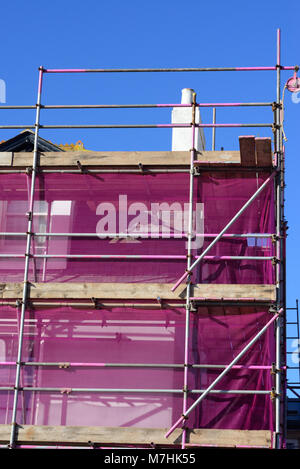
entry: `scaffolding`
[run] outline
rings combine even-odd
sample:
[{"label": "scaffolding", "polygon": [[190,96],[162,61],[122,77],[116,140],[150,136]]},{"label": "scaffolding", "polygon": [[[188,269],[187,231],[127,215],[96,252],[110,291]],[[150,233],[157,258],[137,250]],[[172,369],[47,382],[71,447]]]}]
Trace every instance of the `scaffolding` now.
[{"label": "scaffolding", "polygon": [[[2,306],[16,306],[18,321],[18,349],[16,361],[2,361],[0,366],[16,367],[15,386],[0,386],[0,391],[13,391],[13,402],[9,441],[2,436],[3,447],[15,448],[44,447],[41,442],[31,442],[20,435],[21,430],[17,420],[18,405],[23,392],[85,393],[170,394],[182,396],[182,413],[168,431],[159,440],[158,446],[171,446],[185,448],[192,446],[214,446],[207,443],[198,443],[191,439],[191,430],[188,426],[189,415],[210,394],[268,395],[275,404],[275,424],[270,445],[274,448],[284,448],[285,434],[284,410],[285,402],[285,376],[286,366],[284,349],[285,341],[285,248],[286,226],[284,216],[284,157],[281,90],[281,71],[294,71],[297,67],[281,65],[280,46],[280,30],[277,34],[277,61],[275,66],[265,67],[199,68],[131,69],[55,69],[39,68],[37,102],[35,106],[1,106],[1,109],[36,109],[35,125],[1,125],[0,129],[34,129],[35,135],[32,165],[0,168],[1,173],[26,173],[30,179],[30,191],[26,233],[1,231],[0,236],[11,237],[22,237],[26,239],[25,254],[0,254],[1,259],[17,258],[24,259],[23,295],[12,295],[1,301]],[[187,231],[183,234],[187,241],[186,254],[171,255],[111,254],[32,254],[32,245],[36,237],[41,236],[46,238],[73,237],[88,238],[99,237],[99,233],[51,232],[48,228],[45,232],[33,231],[34,205],[37,175],[41,173],[74,173],[78,174],[95,173],[113,173],[114,171],[123,174],[187,173],[189,180],[188,194],[189,206]],[[185,308],[184,356],[182,363],[125,363],[24,361],[22,355],[26,313],[29,306],[39,308],[62,306],[88,308],[121,307],[159,309],[166,306]],[[42,90],[44,78],[49,74],[74,73],[222,72],[252,72],[267,71],[276,72],[276,98],[274,102],[224,103],[197,103],[195,92],[191,104],[49,105],[42,104]],[[156,261],[186,259],[186,269],[174,285],[170,285],[170,295],[166,300],[158,289],[151,300],[142,294],[136,299],[124,296],[117,300],[114,294],[98,297],[96,293],[84,301],[77,296],[62,300],[32,297],[29,276],[30,261],[43,258],[45,266],[48,258],[127,260],[135,259]],[[124,163],[116,169],[90,165],[82,159],[72,163],[72,167],[64,163],[59,167],[44,167],[39,158],[38,141],[40,130],[44,129],[177,128],[192,128],[192,140],[188,163],[170,166],[166,164],[148,166],[140,162],[135,166]],[[242,349],[229,364],[190,363],[191,315],[196,308],[207,306],[223,307],[252,308],[260,306],[270,311],[269,320]],[[219,233],[195,234],[212,240],[199,256],[192,255],[194,184],[199,172],[220,171],[234,171],[237,166],[239,171],[270,172],[268,176],[236,214]],[[94,388],[23,386],[21,381],[22,369],[26,367],[84,368],[145,369],[179,369],[183,374],[183,388],[166,389],[120,388]],[[275,298],[254,295],[250,297],[196,296],[193,287],[193,271],[204,260],[223,260],[238,261],[243,259],[271,263],[275,269]],[[232,164],[227,167],[202,160],[195,148],[195,133],[198,128],[212,128],[212,150],[215,151],[215,133],[217,128],[268,128],[274,132],[274,156],[272,165],[256,165],[251,155],[249,164],[243,166]],[[49,109],[88,109],[153,108],[172,108],[176,107],[192,108],[192,122],[188,124],[86,125],[42,125],[40,121],[41,111]],[[274,187],[276,210],[276,233],[226,233],[233,224],[265,189],[272,183]],[[264,238],[271,239],[275,246],[276,256],[217,256],[208,254],[220,239],[241,239],[249,237],[255,239]],[[266,390],[232,389],[215,389],[220,380],[232,370],[261,370],[274,376],[274,387]],[[216,123],[216,111],[217,107],[267,107],[273,110],[274,120],[268,123]],[[271,326],[275,324],[276,342],[276,361],[267,365],[256,364],[247,366],[239,364],[241,359]],[[204,389],[189,389],[189,372],[194,369],[213,369],[221,371],[214,381]],[[202,107],[213,108],[213,123],[197,123],[195,117],[196,109]],[[120,233],[102,234],[107,238],[144,238],[147,233]],[[82,440],[82,445],[73,443],[69,446],[90,448],[109,447],[109,443],[89,445]],[[128,441],[128,445],[151,447],[152,439],[145,443]],[[184,282],[185,298],[176,297],[174,292],[183,287]],[[180,429],[180,444],[168,438],[174,433],[178,439]],[[192,405],[188,402],[190,395],[197,395]],[[232,446],[242,447],[247,445],[233,441]],[[60,447],[58,439],[51,447]],[[219,446],[227,446],[223,441]]]}]

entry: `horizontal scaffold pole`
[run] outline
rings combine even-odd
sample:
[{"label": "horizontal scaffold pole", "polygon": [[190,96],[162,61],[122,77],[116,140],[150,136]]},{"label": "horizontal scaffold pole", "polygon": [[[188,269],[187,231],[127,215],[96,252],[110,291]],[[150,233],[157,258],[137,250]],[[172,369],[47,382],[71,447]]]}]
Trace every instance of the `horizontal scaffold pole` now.
[{"label": "horizontal scaffold pole", "polygon": [[[43,73],[143,73],[176,72],[216,72],[239,71],[276,71],[278,67],[274,66],[254,66],[250,67],[211,67],[177,68],[136,68],[128,69],[128,68],[98,69],[43,69]],[[294,70],[296,66],[281,66],[281,70]]]}]

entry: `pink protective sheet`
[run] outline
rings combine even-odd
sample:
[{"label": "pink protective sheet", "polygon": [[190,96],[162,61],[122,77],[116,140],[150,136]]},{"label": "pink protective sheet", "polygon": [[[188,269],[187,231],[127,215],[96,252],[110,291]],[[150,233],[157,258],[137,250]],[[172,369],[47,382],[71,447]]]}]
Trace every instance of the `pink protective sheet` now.
[{"label": "pink protective sheet", "polygon": [[[58,233],[96,233],[101,228],[119,233],[125,230],[148,231],[150,238],[128,239],[89,237],[55,237],[35,236],[32,243],[32,253],[38,255],[58,255],[62,258],[30,259],[29,281],[42,282],[162,282],[167,283],[174,282],[186,269],[186,238],[182,237],[175,222],[175,215],[171,213],[170,221],[164,219],[161,210],[158,217],[151,218],[154,209],[152,204],[164,204],[161,208],[166,212],[170,206],[178,213],[182,210],[183,221],[188,213],[184,204],[188,204],[189,178],[188,173],[152,174],[55,174],[37,175],[34,210],[34,231]],[[195,229],[200,233],[216,234],[224,227],[270,174],[264,173],[241,173],[217,172],[209,176],[205,172],[195,179],[194,201]],[[227,283],[266,284],[274,282],[274,268],[270,261],[248,260],[209,260],[201,262],[193,277],[198,283]],[[22,174],[0,176],[0,212],[1,232],[26,232],[30,177]],[[274,188],[271,182],[232,226],[227,233],[274,233]],[[257,239],[253,238],[235,239],[224,238],[218,242],[208,255],[213,256],[274,256],[274,248],[270,239]],[[0,258],[0,281],[23,281],[24,258]],[[26,238],[18,236],[10,237],[0,236],[0,253],[24,255]],[[79,259],[63,258],[64,255],[105,255],[182,256],[178,259]],[[213,238],[206,238],[202,244],[198,237],[199,242],[194,244],[193,255],[198,256]],[[105,225],[104,219],[111,208],[115,211],[115,224]],[[187,232],[187,227],[182,220],[182,232]],[[137,215],[142,225],[134,224]],[[156,229],[160,237],[152,237]]]},{"label": "pink protective sheet", "polygon": [[[21,386],[29,386],[59,388],[58,392],[19,392],[17,423],[44,425],[74,425],[127,426],[158,428],[167,428],[179,418],[182,412],[182,393],[171,393],[87,392],[63,392],[66,388],[155,389],[183,390],[183,369],[165,368],[126,368],[84,367],[72,366],[68,368],[27,366],[22,368]],[[135,310],[128,308],[116,308],[99,310],[65,307],[27,311],[26,316],[22,361],[88,363],[184,364],[185,311],[181,308],[154,310]],[[270,319],[270,313],[258,308],[213,307],[200,309],[191,315],[189,358],[190,364],[228,364]],[[272,429],[272,404],[269,395],[210,394],[190,416],[188,425],[195,428]],[[218,389],[272,390],[272,378],[269,370],[233,370],[218,384]],[[16,308],[3,305],[0,309],[0,362],[12,362],[16,360],[17,350],[17,333]],[[270,327],[254,346],[249,350],[240,363],[246,365],[271,365],[274,360],[274,327]],[[222,370],[191,369],[189,373],[188,389],[205,389]],[[13,392],[1,391],[0,396],[0,423],[11,423]],[[2,366],[0,368],[2,386],[14,386],[15,366]],[[190,394],[188,405],[200,394]]]}]

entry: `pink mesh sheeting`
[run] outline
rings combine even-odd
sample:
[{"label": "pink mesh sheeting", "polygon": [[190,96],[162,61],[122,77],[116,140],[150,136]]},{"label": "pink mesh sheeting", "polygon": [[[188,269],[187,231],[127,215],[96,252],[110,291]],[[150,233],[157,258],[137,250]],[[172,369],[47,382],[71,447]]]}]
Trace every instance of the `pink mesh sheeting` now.
[{"label": "pink mesh sheeting", "polygon": [[[229,364],[270,319],[270,314],[265,312],[254,312],[254,308],[248,308],[247,312],[233,308],[224,314],[221,308],[209,308],[209,313],[204,314],[207,309],[199,309],[200,315],[194,316],[192,330],[192,348],[191,357],[195,363],[224,364]],[[200,428],[272,429],[273,421],[272,405],[270,395],[258,395],[210,394],[197,408],[195,418]],[[270,370],[234,369],[217,384],[217,389],[230,390],[271,390],[273,385]],[[272,325],[240,360],[238,365],[271,365],[275,360],[275,351],[274,328]],[[223,370],[208,369],[190,373],[189,387],[206,389]]]},{"label": "pink mesh sheeting", "polygon": [[[180,255],[182,259],[76,259],[52,258],[31,260],[29,276],[31,281],[45,282],[174,282],[186,269],[186,238],[180,237],[180,232],[186,232],[184,204],[188,204],[189,175],[185,173],[155,174],[56,174],[37,175],[34,210],[34,232],[95,233],[102,224],[106,232],[109,228],[103,221],[108,212],[101,211],[101,203],[111,204],[116,216],[116,222],[112,224],[110,231],[122,232],[126,230],[147,231],[153,236],[152,227],[160,233],[164,232],[164,239],[101,239],[97,237],[56,237],[35,236],[32,245],[32,253],[39,255],[75,255]],[[195,180],[194,211],[197,215],[197,232],[217,234],[228,222],[264,181],[269,174],[257,173],[226,174],[217,172],[211,176],[204,173]],[[198,267],[194,278],[201,283],[274,283],[274,269],[269,261],[241,260],[206,260]],[[1,232],[26,232],[30,178],[24,174],[0,175],[1,214],[0,212]],[[273,186],[271,182],[230,229],[230,233],[274,233]],[[222,239],[207,255],[225,256],[273,256],[274,252],[271,240],[249,239]],[[0,281],[23,281],[24,259],[0,259]],[[26,237],[2,237],[0,241],[0,253],[24,254]],[[166,204],[160,208],[165,211],[171,206],[178,213],[183,210],[181,230],[176,226],[174,211],[169,221],[160,216],[151,218],[153,208],[152,204]],[[200,241],[193,247],[193,255],[198,256],[213,238],[206,239],[203,247]],[[168,229],[173,237],[169,238]]]},{"label": "pink mesh sheeting", "polygon": [[[82,310],[66,307],[29,311],[26,318],[22,361],[56,362],[184,364],[185,313],[182,309],[156,310],[138,310],[114,308],[110,310]],[[17,423],[45,425],[86,425],[167,428],[178,419],[182,412],[182,393],[159,393],[75,392],[20,392]],[[270,318],[270,314],[253,308],[241,309],[208,308],[191,315],[190,342],[190,363],[214,364],[227,365]],[[78,367],[63,369],[56,367],[28,367],[22,368],[21,384],[25,386],[69,388],[156,389],[183,390],[183,369]],[[269,395],[211,394],[191,415],[188,421],[190,428],[272,429],[272,409]],[[218,389],[272,390],[270,370],[244,370],[234,370],[218,384]],[[0,327],[1,361],[15,361],[17,352],[16,308],[2,306]],[[240,363],[247,365],[270,365],[274,360],[274,328],[271,327],[250,350]],[[205,389],[222,370],[189,369],[189,389]],[[1,423],[10,423],[13,391],[0,393]],[[15,377],[14,366],[0,366],[2,386],[13,386]],[[198,395],[192,394],[189,399],[189,406]]]}]

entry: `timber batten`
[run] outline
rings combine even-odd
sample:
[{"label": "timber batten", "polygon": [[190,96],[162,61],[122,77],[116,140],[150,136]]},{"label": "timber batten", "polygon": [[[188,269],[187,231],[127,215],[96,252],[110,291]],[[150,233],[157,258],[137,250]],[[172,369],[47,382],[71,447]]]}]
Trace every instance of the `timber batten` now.
[{"label": "timber batten", "polygon": [[[176,429],[172,435],[167,440],[164,436],[167,429],[120,427],[72,426],[49,426],[27,425],[17,425],[16,432],[16,444],[25,444],[50,445],[61,444],[89,446],[92,441],[94,445],[143,445],[176,446],[181,444],[183,429]],[[205,429],[194,429],[187,430],[186,443],[190,446],[196,445],[207,446],[231,447],[242,446],[256,446],[266,448],[271,447],[271,432],[266,430],[227,430]],[[11,425],[0,425],[0,442],[5,445],[9,440]]]},{"label": "timber batten", "polygon": [[[45,169],[66,168],[78,168],[78,162],[85,167],[96,168],[139,167],[140,164],[145,167],[170,168],[175,167],[185,169],[189,168],[190,162],[190,152],[186,151],[118,151],[114,152],[86,151],[74,151],[70,152],[39,152],[38,166]],[[249,161],[244,161],[242,149],[241,151],[196,151],[196,156],[195,165],[200,166],[219,166],[239,168],[249,167]],[[32,166],[33,154],[29,152],[1,152],[0,165],[1,169],[7,168],[14,169],[28,168]],[[252,167],[260,167],[271,168],[272,164],[272,158],[271,145],[268,139],[260,139],[256,145],[256,149],[257,157],[254,156],[255,144],[253,147],[253,157],[250,162]]]},{"label": "timber batten", "polygon": [[[181,300],[185,298],[186,292],[186,285],[184,284],[178,287],[175,292],[171,291],[173,284],[147,283],[77,283],[73,282],[65,283],[38,283],[28,282],[28,291],[30,299],[89,299],[93,298],[102,299],[132,299],[147,300],[160,298],[163,300]],[[274,301],[276,298],[276,289],[275,285],[251,284],[198,284],[193,286],[193,297],[210,300],[224,299],[240,300],[244,298],[259,301]],[[15,283],[0,283],[0,299],[15,299],[22,297],[23,285],[22,281]]]}]

